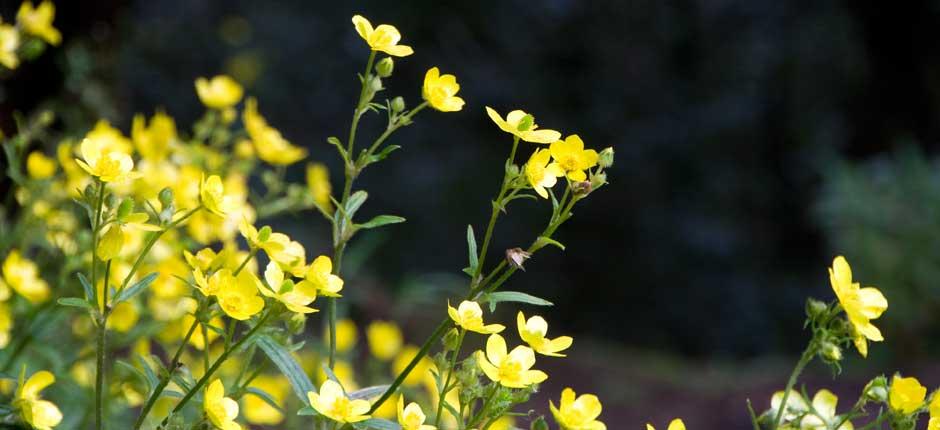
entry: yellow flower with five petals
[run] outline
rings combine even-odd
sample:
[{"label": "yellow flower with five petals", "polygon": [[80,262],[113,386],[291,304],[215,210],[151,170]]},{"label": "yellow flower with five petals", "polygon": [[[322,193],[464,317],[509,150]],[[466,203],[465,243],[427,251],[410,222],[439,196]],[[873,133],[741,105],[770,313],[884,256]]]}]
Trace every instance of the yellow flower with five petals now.
[{"label": "yellow flower with five petals", "polygon": [[404,57],[413,54],[413,50],[410,46],[402,45],[398,45],[401,35],[397,28],[391,25],[383,24],[373,28],[369,20],[359,15],[352,16],[352,22],[357,32],[367,43],[373,51],[380,51],[396,57]]},{"label": "yellow flower with five petals", "polygon": [[15,394],[14,406],[19,409],[23,419],[36,430],[49,430],[58,425],[63,419],[62,413],[55,404],[40,397],[40,392],[51,384],[55,382],[55,377],[50,371],[38,371],[25,380],[25,364],[20,375],[18,387]]},{"label": "yellow flower with five petals", "polygon": [[583,181],[587,179],[586,170],[596,165],[598,161],[598,153],[592,149],[585,150],[583,140],[577,135],[571,135],[562,140],[558,140],[550,145],[551,156],[555,161],[567,174],[568,178],[574,181]]},{"label": "yellow flower with five petals", "polygon": [[343,289],[344,282],[340,277],[332,273],[332,260],[327,256],[318,256],[311,264],[308,269],[305,278],[309,282],[323,295],[329,297],[340,297],[339,292]]},{"label": "yellow flower with five petals", "polygon": [[368,412],[371,406],[367,400],[359,399],[354,400],[347,397],[342,388],[338,383],[328,378],[320,387],[319,393],[311,392],[307,392],[308,400],[312,408],[328,418],[341,423],[350,423],[362,421],[370,418]]},{"label": "yellow flower with five petals", "polygon": [[465,103],[464,100],[456,95],[460,88],[455,76],[451,74],[447,74],[441,75],[438,67],[433,67],[426,72],[422,93],[423,98],[435,109],[444,112],[449,112],[460,111]]},{"label": "yellow flower with five petals", "polygon": [[476,351],[476,358],[479,366],[489,379],[509,388],[523,388],[533,384],[540,383],[547,379],[548,375],[541,371],[530,369],[535,363],[535,354],[531,348],[524,346],[518,346],[508,353],[506,343],[503,337],[497,334],[491,334],[488,339],[486,345],[486,352]]},{"label": "yellow flower with five petals", "polygon": [[229,76],[225,75],[219,75],[209,79],[202,77],[198,78],[195,82],[195,86],[199,99],[205,106],[215,109],[225,109],[230,108],[239,102],[243,95],[243,89],[241,85]]},{"label": "yellow flower with five petals", "polygon": [[926,396],[926,389],[915,377],[902,377],[895,375],[892,379],[889,391],[889,405],[893,410],[906,415],[910,414],[917,410],[922,406]]},{"label": "yellow flower with five petals", "polygon": [[482,309],[478,303],[474,301],[464,301],[459,304],[458,308],[453,308],[448,302],[448,313],[450,317],[456,325],[466,330],[483,334],[493,334],[498,333],[504,330],[505,326],[498,324],[493,324],[485,325],[482,318],[483,314]]},{"label": "yellow flower with five petals", "polygon": [[566,388],[562,391],[560,404],[557,408],[554,403],[550,401],[550,409],[556,421],[562,429],[569,430],[606,430],[606,425],[602,422],[595,419],[602,413],[602,405],[596,395],[590,394],[583,394],[576,397],[576,393],[570,388]]},{"label": "yellow flower with five petals", "polygon": [[882,293],[874,287],[861,288],[859,283],[853,282],[851,269],[844,256],[836,256],[829,271],[831,285],[853,328],[855,345],[862,356],[867,356],[867,341],[882,341],[883,337],[880,331],[871,321],[878,318],[888,308],[888,302]]},{"label": "yellow flower with five petals", "polygon": [[524,341],[537,353],[548,356],[563,357],[566,355],[558,353],[568,348],[573,344],[573,339],[569,336],[561,336],[554,339],[546,339],[548,325],[544,318],[540,316],[532,316],[527,321],[522,311],[517,314],[517,324],[520,338]]},{"label": "yellow flower with five petals", "polygon": [[304,281],[295,284],[292,280],[286,279],[284,273],[275,261],[270,261],[266,267],[264,274],[265,280],[270,288],[262,286],[260,289],[262,295],[272,298],[284,304],[286,308],[292,312],[303,314],[307,314],[317,312],[318,310],[308,306],[311,303],[316,299],[317,293],[317,289],[308,282]]},{"label": "yellow flower with five petals", "polygon": [[246,270],[242,270],[235,278],[233,283],[230,279],[224,279],[216,294],[220,307],[228,316],[237,320],[246,320],[252,316],[260,312],[264,307],[265,302],[258,294],[260,281],[252,274]]},{"label": "yellow flower with five petals", "polygon": [[487,113],[493,122],[502,130],[528,142],[547,144],[559,140],[562,134],[557,131],[548,129],[538,129],[538,125],[534,121],[534,117],[521,110],[514,110],[508,113],[504,120],[493,108],[485,107]]},{"label": "yellow flower with five petals", "polygon": [[138,177],[137,173],[133,172],[134,162],[130,155],[117,149],[108,142],[97,138],[87,137],[82,141],[80,148],[82,159],[75,159],[82,169],[103,182],[117,182]]},{"label": "yellow flower with five petals", "polygon": [[435,426],[424,424],[426,416],[419,405],[413,401],[406,406],[404,404],[404,395],[400,395],[397,406],[397,419],[403,430],[436,430]]},{"label": "yellow flower with five petals", "polygon": [[242,426],[234,421],[239,412],[239,406],[237,402],[229,397],[225,397],[224,386],[220,379],[215,379],[209,385],[206,390],[203,405],[205,413],[211,423],[217,428],[223,430],[241,430]]},{"label": "yellow flower with five petals", "polygon": [[50,0],[44,0],[39,6],[34,8],[32,2],[27,0],[22,3],[17,14],[17,21],[26,33],[37,36],[52,45],[58,45],[61,41],[61,33],[52,25],[55,15],[55,6]]},{"label": "yellow flower with five petals", "polygon": [[548,198],[548,193],[546,189],[554,186],[557,182],[557,178],[565,175],[564,170],[556,163],[550,163],[550,151],[547,149],[537,149],[525,164],[524,171],[529,184],[537,194],[544,198]]},{"label": "yellow flower with five petals", "polygon": [[212,175],[207,178],[203,175],[200,184],[199,191],[200,203],[208,210],[212,213],[221,216],[225,216],[233,207],[234,203],[230,197],[225,195],[222,180],[218,175]]}]

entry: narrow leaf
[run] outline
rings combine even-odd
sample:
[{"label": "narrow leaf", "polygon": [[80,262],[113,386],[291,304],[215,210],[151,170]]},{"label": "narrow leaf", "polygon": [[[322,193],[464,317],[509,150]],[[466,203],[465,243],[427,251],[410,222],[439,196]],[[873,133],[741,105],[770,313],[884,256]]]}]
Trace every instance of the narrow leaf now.
[{"label": "narrow leaf", "polygon": [[368,193],[361,190],[357,191],[350,196],[346,204],[345,213],[347,218],[351,220],[355,214],[368,198]]},{"label": "narrow leaf", "polygon": [[360,389],[353,392],[347,394],[350,399],[360,399],[369,400],[377,397],[383,394],[389,387],[389,385],[379,385],[377,386],[372,386]]},{"label": "narrow leaf", "polygon": [[139,294],[153,282],[158,277],[158,273],[154,272],[149,274],[121,292],[114,300],[114,305],[132,298]]},{"label": "narrow leaf", "polygon": [[307,392],[316,392],[316,388],[291,354],[285,348],[270,337],[266,335],[262,335],[257,338],[256,343],[276,366],[288,379],[295,394],[305,405],[307,401]]},{"label": "narrow leaf", "polygon": [[280,412],[283,413],[283,409],[272,396],[268,393],[258,388],[254,387],[248,387],[246,392],[254,395],[260,398],[266,403]]},{"label": "narrow leaf", "polygon": [[520,292],[512,291],[500,291],[487,294],[482,300],[484,302],[496,303],[505,302],[514,302],[523,303],[541,306],[553,306],[553,303],[541,298]]},{"label": "narrow leaf", "polygon": [[360,430],[401,430],[401,426],[394,422],[386,419],[376,418],[372,418],[367,420],[354,423],[352,423],[353,428]]},{"label": "narrow leaf", "polygon": [[94,308],[89,302],[84,299],[76,297],[59,298],[57,301],[58,305],[66,306],[84,308],[89,310],[93,310]]},{"label": "narrow leaf", "polygon": [[369,162],[372,163],[383,160],[383,159],[387,158],[389,154],[396,150],[402,148],[398,145],[390,145],[385,147],[379,152],[375,154],[370,157]]},{"label": "narrow leaf", "polygon": [[310,406],[305,406],[298,410],[297,415],[302,416],[315,416],[319,415],[315,409],[314,409]]},{"label": "narrow leaf", "polygon": [[467,237],[470,275],[475,272],[479,264],[478,259],[477,242],[476,244],[475,235],[472,226],[468,224],[467,231]]},{"label": "narrow leaf", "polygon": [[91,285],[87,278],[81,273],[78,273],[77,275],[81,284],[82,284],[85,293],[86,299],[89,303],[94,303],[96,298],[95,289]]},{"label": "narrow leaf", "polygon": [[402,223],[406,221],[406,219],[402,217],[389,215],[380,215],[373,218],[367,222],[363,224],[358,225],[359,228],[368,229],[380,227],[386,225],[393,224]]}]

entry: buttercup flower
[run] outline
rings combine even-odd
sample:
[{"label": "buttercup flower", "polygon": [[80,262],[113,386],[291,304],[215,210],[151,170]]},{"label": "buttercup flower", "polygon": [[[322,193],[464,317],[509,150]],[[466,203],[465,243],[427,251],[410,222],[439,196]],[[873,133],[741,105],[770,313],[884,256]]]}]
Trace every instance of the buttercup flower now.
[{"label": "buttercup flower", "polygon": [[245,239],[251,248],[259,248],[265,251],[269,256],[280,252],[284,249],[285,243],[289,243],[289,238],[285,235],[272,232],[270,226],[264,226],[259,230],[254,227],[247,219],[243,219],[239,225],[239,232]]},{"label": "buttercup flower", "polygon": [[889,391],[889,404],[893,410],[906,415],[912,413],[921,407],[926,396],[926,388],[914,377],[902,377],[895,375],[892,380]]},{"label": "buttercup flower", "polygon": [[[671,421],[668,427],[668,430],[686,430],[683,420],[677,418]],[[647,430],[656,430],[651,424],[647,424]]]},{"label": "buttercup flower", "polygon": [[232,107],[240,101],[243,94],[243,87],[228,75],[219,75],[214,77],[210,80],[202,77],[198,78],[195,82],[195,86],[199,99],[205,106],[215,109],[224,109]]},{"label": "buttercup flower", "polygon": [[239,412],[239,406],[237,402],[231,398],[225,397],[224,386],[220,379],[215,379],[209,385],[205,393],[204,404],[204,410],[211,423],[216,427],[223,430],[241,430],[243,427],[234,421]]},{"label": "buttercup flower", "polygon": [[426,72],[422,92],[422,96],[433,108],[443,112],[452,112],[461,110],[464,104],[464,100],[456,95],[460,88],[455,76],[450,74],[440,75],[438,67],[433,67]]},{"label": "buttercup flower", "polygon": [[385,361],[391,360],[401,349],[403,342],[403,338],[401,330],[394,322],[386,321],[374,321],[367,326],[366,334],[371,354],[380,360]]},{"label": "buttercup flower", "polygon": [[148,127],[144,116],[140,114],[134,116],[132,124],[131,136],[136,149],[144,159],[157,162],[165,159],[169,153],[171,144],[177,139],[177,135],[175,122],[172,117],[159,110],[151,119]]},{"label": "buttercup flower", "polygon": [[20,34],[14,26],[0,23],[0,64],[9,69],[15,69],[19,64],[19,57],[16,55],[20,45]]},{"label": "buttercup flower", "polygon": [[26,33],[39,37],[52,45],[58,45],[61,41],[61,35],[59,31],[53,27],[52,23],[55,15],[55,6],[50,0],[44,0],[39,6],[34,8],[31,1],[24,1],[21,5],[17,14],[17,21]]},{"label": "buttercup flower", "polygon": [[483,313],[479,303],[472,301],[462,301],[456,309],[448,304],[448,314],[455,324],[467,330],[483,334],[493,334],[498,333],[504,330],[505,326],[498,324],[494,324],[484,325],[482,317]]},{"label": "buttercup flower", "polygon": [[319,393],[309,392],[307,394],[310,405],[321,414],[335,421],[342,423],[349,423],[363,421],[371,417],[367,414],[370,408],[369,402],[361,399],[352,400],[348,398],[339,384],[332,380],[328,379],[320,387]]},{"label": "buttercup flower", "polygon": [[112,224],[99,240],[98,245],[96,250],[98,257],[101,261],[108,261],[119,255],[124,243],[124,233],[120,224]]},{"label": "buttercup flower", "polygon": [[201,203],[206,209],[215,214],[221,216],[225,216],[228,211],[232,209],[233,203],[230,197],[225,195],[222,182],[220,177],[216,175],[212,175],[207,178],[204,175],[200,183],[199,194]]},{"label": "buttercup flower", "polygon": [[590,394],[583,394],[576,397],[576,393],[570,388],[566,388],[562,391],[560,404],[557,408],[550,400],[550,409],[556,421],[563,429],[570,430],[606,430],[606,426],[603,422],[596,420],[602,410],[602,406],[597,396]]},{"label": "buttercup flower", "polygon": [[413,50],[410,46],[402,45],[397,45],[401,38],[401,36],[397,28],[387,24],[382,24],[373,29],[369,20],[359,15],[352,16],[352,22],[357,32],[367,43],[373,51],[381,51],[393,56],[404,57],[413,54]]},{"label": "buttercup flower", "polygon": [[307,271],[305,279],[309,282],[323,295],[329,297],[341,297],[338,293],[342,290],[344,282],[340,277],[332,273],[332,262],[330,258],[326,256],[318,256],[311,264]]},{"label": "buttercup flower", "polygon": [[246,129],[254,145],[256,153],[260,159],[274,165],[290,165],[306,157],[307,153],[306,149],[294,145],[284,138],[278,130],[268,125],[265,119],[258,111],[256,98],[249,98],[246,102],[245,109],[243,113],[243,120]]},{"label": "buttercup flower", "polygon": [[[9,343],[11,336],[10,336],[13,326],[13,316],[10,307],[4,302],[0,302],[0,349],[5,348]],[[7,298],[9,293],[7,291]],[[2,283],[1,279],[0,283]]]},{"label": "buttercup flower", "polygon": [[529,369],[535,364],[535,356],[532,349],[524,346],[517,346],[507,354],[507,347],[504,339],[499,334],[491,334],[487,341],[485,354],[481,351],[476,351],[476,358],[481,369],[489,379],[509,388],[522,388],[533,384],[540,383],[547,379],[548,375],[541,371]]},{"label": "buttercup flower", "polygon": [[528,183],[542,198],[548,198],[548,193],[546,189],[554,186],[557,182],[557,178],[565,175],[564,170],[556,163],[549,163],[550,159],[550,151],[547,149],[540,149],[535,151],[525,165],[524,169]]},{"label": "buttercup flower", "polygon": [[871,323],[871,320],[876,319],[888,308],[888,302],[880,291],[873,287],[860,288],[859,283],[853,282],[851,269],[844,256],[836,256],[829,271],[831,285],[855,332],[854,341],[856,347],[862,356],[867,356],[867,340],[876,341],[882,341],[883,337],[879,329]]},{"label": "buttercup flower", "polygon": [[520,338],[525,342],[536,352],[548,356],[563,357],[566,355],[558,353],[572,346],[573,339],[568,336],[563,336],[553,339],[547,339],[546,337],[548,326],[547,322],[540,316],[534,316],[526,320],[521,310],[517,315],[517,324]]},{"label": "buttercup flower", "polygon": [[929,415],[932,417],[940,417],[940,394],[936,391],[935,391],[928,406]]},{"label": "buttercup flower", "polygon": [[222,309],[228,316],[237,320],[245,320],[258,313],[264,308],[264,300],[258,294],[260,281],[246,269],[239,273],[234,282],[227,282],[222,284],[216,294],[219,304]]},{"label": "buttercup flower", "polygon": [[274,261],[270,261],[267,266],[264,275],[266,281],[271,289],[262,286],[260,289],[262,295],[273,298],[282,303],[292,312],[303,314],[317,312],[317,310],[308,306],[311,303],[316,299],[317,289],[307,282],[301,282],[296,284],[291,280],[285,278],[284,273]]},{"label": "buttercup flower", "polygon": [[50,177],[56,172],[56,164],[54,160],[39,151],[35,151],[30,153],[27,159],[27,172],[30,177],[34,179],[45,179]]},{"label": "buttercup flower", "polygon": [[403,395],[399,397],[397,408],[397,419],[403,430],[436,430],[436,427],[424,424],[426,417],[421,408],[417,403],[413,402],[409,403],[406,408],[404,405],[404,397]]},{"label": "buttercup flower", "polygon": [[[786,408],[783,413],[781,422],[788,422],[792,421],[809,410],[809,406],[803,398],[802,395],[795,390],[790,390],[790,394],[787,397],[787,403]],[[771,415],[775,417],[781,406],[784,395],[784,391],[781,390],[774,393],[771,399]]]},{"label": "buttercup flower", "polygon": [[313,197],[315,203],[321,208],[331,214],[333,210],[330,199],[332,190],[327,167],[321,163],[309,163],[306,167],[306,180],[308,189]]},{"label": "buttercup flower", "polygon": [[[30,260],[22,257],[18,250],[11,250],[7,256],[2,266],[3,279],[9,287],[32,303],[35,304],[45,302],[50,297],[50,291],[49,286],[44,280],[39,277],[37,266]],[[8,291],[4,295],[8,295]]]},{"label": "buttercup flower", "polygon": [[83,159],[75,159],[81,168],[91,175],[104,182],[117,182],[138,177],[136,173],[132,172],[134,165],[132,158],[126,153],[119,151],[109,142],[94,138],[86,137],[82,142],[80,148]]},{"label": "buttercup flower", "polygon": [[534,122],[534,117],[521,110],[513,110],[503,119],[496,111],[489,107],[486,107],[486,112],[493,122],[497,124],[500,129],[515,136],[527,142],[547,144],[556,141],[562,137],[560,133],[554,130],[546,129],[537,129],[538,127]]},{"label": "buttercup flower", "polygon": [[562,140],[554,141],[550,146],[551,156],[560,167],[566,172],[569,179],[573,181],[583,181],[587,179],[586,170],[596,165],[598,161],[598,153],[592,149],[585,150],[583,140],[577,135],[571,135]]},{"label": "buttercup flower", "polygon": [[40,397],[40,392],[51,384],[55,382],[55,377],[51,372],[45,371],[36,372],[24,382],[25,374],[25,365],[20,375],[18,387],[15,394],[14,406],[18,408],[23,419],[36,430],[49,430],[58,425],[63,419],[61,412],[55,404]]},{"label": "buttercup flower", "polygon": [[[807,414],[802,420],[800,426],[801,430],[827,430],[843,419],[836,415],[836,409],[838,398],[833,393],[825,389],[821,389],[815,394],[812,400],[812,406],[817,414]],[[851,422],[846,421],[836,430],[851,430],[854,428]]]}]

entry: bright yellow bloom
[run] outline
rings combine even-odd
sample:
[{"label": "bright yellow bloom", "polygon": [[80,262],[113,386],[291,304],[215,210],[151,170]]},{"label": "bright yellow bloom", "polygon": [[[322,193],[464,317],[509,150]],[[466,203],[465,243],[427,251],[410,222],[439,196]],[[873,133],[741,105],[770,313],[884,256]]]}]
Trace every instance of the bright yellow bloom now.
[{"label": "bright yellow bloom", "polygon": [[112,224],[99,240],[97,248],[97,252],[98,258],[102,261],[108,261],[119,255],[124,243],[125,235],[120,224]]},{"label": "bright yellow bloom", "polygon": [[862,356],[867,356],[867,340],[876,341],[882,341],[883,337],[879,329],[869,321],[876,319],[888,308],[888,302],[880,291],[873,287],[860,288],[860,284],[853,281],[850,267],[844,256],[836,256],[829,271],[831,285],[855,332],[854,341],[855,345]]},{"label": "bright yellow bloom", "polygon": [[220,177],[216,175],[212,175],[207,178],[203,177],[200,183],[199,194],[201,203],[206,209],[215,214],[220,216],[224,216],[233,208],[233,202],[231,197],[224,195],[224,188]]},{"label": "bright yellow bloom", "polygon": [[4,261],[2,268],[3,279],[8,286],[34,304],[45,302],[50,297],[50,290],[48,284],[38,276],[38,267],[31,260],[21,257],[19,250],[12,250]]},{"label": "bright yellow bloom", "polygon": [[404,404],[404,397],[402,394],[399,398],[397,406],[397,419],[403,430],[436,430],[436,427],[424,424],[426,417],[421,408],[417,403],[413,402],[409,403],[406,408]]},{"label": "bright yellow bloom", "polygon": [[176,125],[172,117],[161,111],[159,111],[151,117],[149,128],[146,123],[146,119],[143,114],[134,115],[131,134],[134,145],[144,159],[156,162],[164,160],[169,153],[171,144],[176,141],[177,137]]},{"label": "bright yellow bloom", "polygon": [[[9,343],[11,337],[11,333],[14,323],[13,316],[10,307],[4,302],[0,302],[0,349],[5,348]],[[2,283],[1,279],[0,283]]]},{"label": "bright yellow bloom", "polygon": [[9,69],[14,69],[18,67],[20,59],[17,55],[17,51],[20,45],[20,35],[18,31],[14,26],[0,23],[0,64]]},{"label": "bright yellow bloom", "polygon": [[58,45],[61,41],[61,34],[52,24],[55,14],[55,6],[50,0],[44,0],[38,7],[34,8],[32,2],[27,0],[22,3],[17,14],[17,19],[18,23],[26,33],[37,36],[52,45]]},{"label": "bright yellow bloom", "polygon": [[583,140],[577,135],[571,135],[562,140],[554,141],[550,146],[551,156],[555,161],[567,174],[568,178],[574,181],[583,181],[587,179],[586,170],[596,165],[598,161],[598,153],[592,149],[585,150]]},{"label": "bright yellow bloom", "polygon": [[522,311],[517,314],[517,325],[520,337],[525,342],[536,352],[548,356],[563,357],[566,355],[558,353],[569,348],[573,342],[572,338],[568,336],[563,336],[553,339],[547,339],[546,336],[548,328],[547,322],[540,316],[533,316],[526,320]]},{"label": "bright yellow bloom", "polygon": [[488,428],[488,430],[513,430],[517,428],[516,421],[514,417],[509,415],[503,415],[491,424]]},{"label": "bright yellow bloom", "polygon": [[507,354],[507,347],[504,338],[497,334],[491,334],[487,341],[485,354],[481,351],[476,351],[476,358],[480,367],[489,379],[509,388],[522,388],[533,384],[540,383],[547,379],[548,375],[541,371],[535,370],[530,370],[535,363],[534,351],[530,348],[523,346],[517,346]]},{"label": "bright yellow bloom", "polygon": [[343,289],[344,282],[340,277],[332,273],[332,262],[329,256],[318,256],[311,264],[306,273],[306,281],[311,282],[316,289],[323,295],[329,297],[340,297],[339,292]]},{"label": "bright yellow bloom", "polygon": [[909,377],[903,378],[895,374],[892,380],[889,392],[889,404],[893,410],[905,414],[911,414],[922,406],[926,396],[926,389],[915,377]]},{"label": "bright yellow bloom", "polygon": [[349,423],[363,421],[371,417],[367,414],[370,408],[369,402],[361,399],[352,400],[348,398],[339,384],[334,381],[327,379],[320,387],[319,393],[309,392],[307,394],[310,405],[321,414],[335,421],[342,423]]},{"label": "bright yellow bloom", "polygon": [[[807,414],[802,420],[800,424],[801,430],[828,430],[843,418],[836,415],[836,409],[838,401],[838,397],[828,390],[822,389],[815,394],[812,400],[812,406],[817,414]],[[845,421],[837,430],[853,430],[854,427],[851,422]]]},{"label": "bright yellow bloom", "polygon": [[528,183],[541,197],[548,198],[548,193],[546,189],[554,186],[557,182],[557,178],[565,175],[564,170],[556,163],[549,163],[550,159],[550,151],[547,149],[540,149],[535,151],[525,165],[524,169]]},{"label": "bright yellow bloom", "polygon": [[85,138],[96,141],[98,147],[102,153],[113,152],[121,152],[129,155],[133,152],[132,142],[118,129],[114,127],[106,120],[102,119],[97,122],[93,128],[86,134]]},{"label": "bright yellow bloom", "polygon": [[265,226],[260,230],[254,227],[247,219],[243,219],[239,225],[239,232],[246,240],[249,246],[253,248],[259,248],[265,251],[269,256],[282,251],[285,243],[289,242],[289,238],[285,235],[277,233],[273,233],[269,226]]},{"label": "bright yellow bloom", "polygon": [[359,15],[352,16],[352,22],[359,35],[365,40],[372,50],[377,51],[381,51],[393,56],[404,57],[413,54],[413,50],[410,46],[402,45],[397,45],[401,38],[399,31],[393,26],[386,24],[382,24],[373,29],[371,23],[365,18]]},{"label": "bright yellow bloom", "polygon": [[440,75],[438,67],[433,67],[426,72],[422,92],[422,96],[433,108],[443,112],[449,112],[460,111],[465,103],[464,100],[456,95],[460,88],[455,76],[450,74]]},{"label": "bright yellow bloom", "polygon": [[[244,414],[245,418],[249,423],[274,426],[282,422],[284,418],[284,414],[273,407],[261,398],[249,392],[243,397],[244,401]],[[278,404],[282,406],[288,395],[288,382],[281,376],[275,376],[263,374],[257,377],[251,382],[250,387],[256,388],[268,393]]]},{"label": "bright yellow bloom", "polygon": [[330,198],[331,196],[332,188],[327,167],[321,163],[308,163],[306,167],[306,179],[308,189],[313,197],[314,201],[317,205],[328,213],[332,213],[333,210]]},{"label": "bright yellow bloom", "polygon": [[493,122],[497,124],[500,129],[515,136],[527,142],[547,144],[556,141],[561,138],[561,133],[554,130],[546,129],[537,129],[538,127],[534,122],[534,117],[521,110],[514,110],[508,113],[504,120],[496,111],[489,107],[486,107],[486,111]]},{"label": "bright yellow bloom", "polygon": [[231,398],[225,397],[224,386],[220,379],[216,379],[211,382],[206,390],[203,406],[205,413],[209,420],[216,428],[224,430],[241,430],[243,427],[234,421],[239,412],[239,406],[237,402]]},{"label": "bright yellow bloom", "polygon": [[217,271],[207,278],[203,273],[201,269],[195,268],[192,272],[197,289],[205,296],[209,297],[217,295],[224,286],[232,284],[236,282],[231,270],[226,268]]},{"label": "bright yellow bloom", "polygon": [[237,320],[245,320],[258,313],[263,309],[265,302],[258,294],[260,281],[252,274],[246,270],[242,270],[235,279],[235,282],[226,282],[222,284],[216,295],[221,308],[228,316]]},{"label": "bright yellow bloom", "polygon": [[140,176],[133,172],[134,163],[130,155],[115,149],[110,142],[104,141],[94,138],[87,137],[82,141],[80,149],[83,159],[75,159],[81,168],[91,175],[104,182],[120,182],[127,179],[132,179]]},{"label": "bright yellow bloom", "polygon": [[[687,430],[682,420],[677,418],[671,421],[668,427],[668,430]],[[653,426],[647,423],[647,430],[656,430]]]},{"label": "bright yellow bloom", "polygon": [[243,93],[243,89],[241,85],[229,76],[225,75],[219,75],[214,77],[210,80],[203,77],[198,78],[195,82],[195,86],[199,99],[205,106],[215,109],[224,109],[232,107],[241,100]]},{"label": "bright yellow bloom", "polygon": [[[795,390],[790,390],[790,393],[787,397],[787,403],[782,416],[782,422],[790,422],[803,415],[809,410],[809,406],[801,394]],[[771,399],[771,415],[775,416],[781,407],[783,398],[785,392],[781,390],[774,393]]]},{"label": "bright yellow bloom", "polygon": [[448,314],[455,324],[467,330],[483,334],[493,334],[498,333],[504,330],[505,326],[498,324],[493,324],[485,325],[482,317],[483,313],[479,303],[472,301],[464,301],[459,304],[458,308],[453,308],[448,302]]},{"label": "bright yellow bloom", "polygon": [[278,130],[268,125],[267,121],[258,111],[256,98],[249,98],[246,102],[243,118],[244,125],[255,147],[259,159],[274,165],[290,165],[306,157],[307,153],[306,149],[294,145],[284,138]]},{"label": "bright yellow bloom", "polygon": [[595,419],[601,414],[602,409],[602,405],[597,396],[590,394],[583,394],[576,397],[576,393],[570,388],[566,388],[562,391],[560,404],[557,408],[550,400],[550,409],[558,424],[565,430],[606,430],[605,424]]},{"label": "bright yellow bloom", "polygon": [[372,355],[382,361],[387,361],[392,359],[401,349],[403,342],[403,338],[401,330],[395,322],[387,321],[373,321],[368,325],[366,333],[369,346]]},{"label": "bright yellow bloom", "polygon": [[940,391],[935,391],[929,404],[928,409],[929,413],[931,417],[940,417],[940,395]]},{"label": "bright yellow bloom", "polygon": [[285,279],[284,273],[275,261],[270,261],[267,266],[264,275],[266,281],[270,289],[262,286],[260,289],[262,295],[272,298],[282,303],[292,312],[303,314],[307,314],[317,312],[317,310],[306,305],[313,302],[316,298],[317,292],[316,288],[307,282],[300,282],[296,284],[291,279]]},{"label": "bright yellow bloom", "polygon": [[[432,362],[427,356],[423,356],[414,368],[405,378],[403,382],[403,386],[413,386],[430,381],[433,382],[433,376],[430,372],[433,366]],[[392,370],[396,375],[401,374],[414,358],[420,350],[416,345],[405,345],[392,363]]]},{"label": "bright yellow bloom", "polygon": [[55,160],[38,151],[35,151],[30,153],[27,159],[27,171],[29,176],[34,179],[45,179],[50,177],[56,172],[56,165]]},{"label": "bright yellow bloom", "polygon": [[928,423],[927,430],[940,430],[940,418],[936,417],[931,417]]},{"label": "bright yellow bloom", "polygon": [[265,251],[271,250],[267,255],[273,260],[286,272],[288,272],[297,277],[304,277],[308,269],[305,264],[306,260],[306,253],[304,247],[299,242],[291,240],[288,236],[282,233],[272,233],[270,237],[270,241],[278,243],[279,249],[272,247]]},{"label": "bright yellow bloom", "polygon": [[55,404],[40,397],[40,392],[51,384],[55,382],[55,377],[51,372],[45,371],[36,372],[24,382],[25,374],[25,365],[19,379],[19,384],[15,395],[14,406],[19,408],[22,418],[36,430],[48,430],[58,425],[62,420],[63,416]]}]

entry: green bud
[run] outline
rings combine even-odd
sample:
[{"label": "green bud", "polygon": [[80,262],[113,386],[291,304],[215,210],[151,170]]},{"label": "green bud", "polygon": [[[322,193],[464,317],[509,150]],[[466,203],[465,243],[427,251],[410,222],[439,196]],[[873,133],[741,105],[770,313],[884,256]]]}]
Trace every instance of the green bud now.
[{"label": "green bud", "polygon": [[830,362],[836,362],[841,361],[843,357],[841,348],[837,345],[828,341],[826,341],[821,344],[820,349],[820,354],[825,361]]},{"label": "green bud", "polygon": [[520,169],[518,165],[511,163],[510,163],[506,165],[505,170],[506,174],[512,177],[519,175],[520,171]]},{"label": "green bud", "polygon": [[591,188],[592,190],[606,184],[607,183],[606,176],[606,172],[599,171],[599,172],[592,174],[590,180]]},{"label": "green bud", "polygon": [[868,383],[863,391],[865,396],[870,399],[877,402],[887,402],[888,398],[888,385],[886,377],[882,375],[875,378]]},{"label": "green bud", "polygon": [[261,228],[258,233],[258,238],[259,242],[266,242],[270,237],[272,233],[272,231],[271,227],[266,225]]},{"label": "green bud", "polygon": [[381,60],[376,64],[375,68],[376,74],[380,77],[385,78],[391,76],[394,69],[394,63],[393,58],[387,57]]},{"label": "green bud", "polygon": [[42,126],[47,126],[51,124],[55,119],[55,115],[53,111],[49,110],[44,110],[38,115],[37,119],[38,123]]},{"label": "green bud", "polygon": [[121,201],[119,208],[118,206],[117,217],[118,219],[122,219],[130,215],[133,210],[134,206],[133,199],[128,197]]},{"label": "green bud", "polygon": [[530,114],[526,114],[520,121],[517,127],[518,131],[526,131],[530,129],[534,124],[534,117]]},{"label": "green bud", "polygon": [[598,156],[598,165],[603,168],[608,168],[612,166],[614,161],[614,151],[612,147],[607,147],[600,152]]},{"label": "green bud", "polygon": [[393,112],[403,112],[406,106],[404,99],[400,96],[399,96],[392,99],[391,104],[391,108]]},{"label": "green bud", "polygon": [[158,197],[161,204],[163,208],[170,206],[173,202],[174,198],[172,189],[170,187],[166,187],[160,191]]},{"label": "green bud", "polygon": [[43,53],[46,48],[45,43],[41,40],[37,38],[28,38],[20,47],[19,51],[21,56],[27,60],[31,60],[39,57]]},{"label": "green bud", "polygon": [[377,77],[373,77],[370,82],[370,89],[373,93],[380,91],[384,89],[381,79],[381,78]]},{"label": "green bud", "polygon": [[805,307],[807,317],[811,319],[815,319],[827,312],[828,307],[825,303],[815,299],[811,298],[807,300]]},{"label": "green bud", "polygon": [[452,351],[456,349],[459,338],[459,333],[457,329],[453,328],[445,334],[442,340],[443,345],[446,351]]},{"label": "green bud", "polygon": [[94,202],[97,199],[96,194],[97,192],[95,186],[92,184],[88,184],[85,188],[83,193],[86,200],[90,202]]},{"label": "green bud", "polygon": [[539,416],[536,420],[532,422],[530,426],[530,430],[549,430],[549,427],[544,417],[545,416]]},{"label": "green bud", "polygon": [[287,325],[291,333],[296,334],[300,334],[305,330],[306,317],[303,313],[294,313],[292,312]]}]

